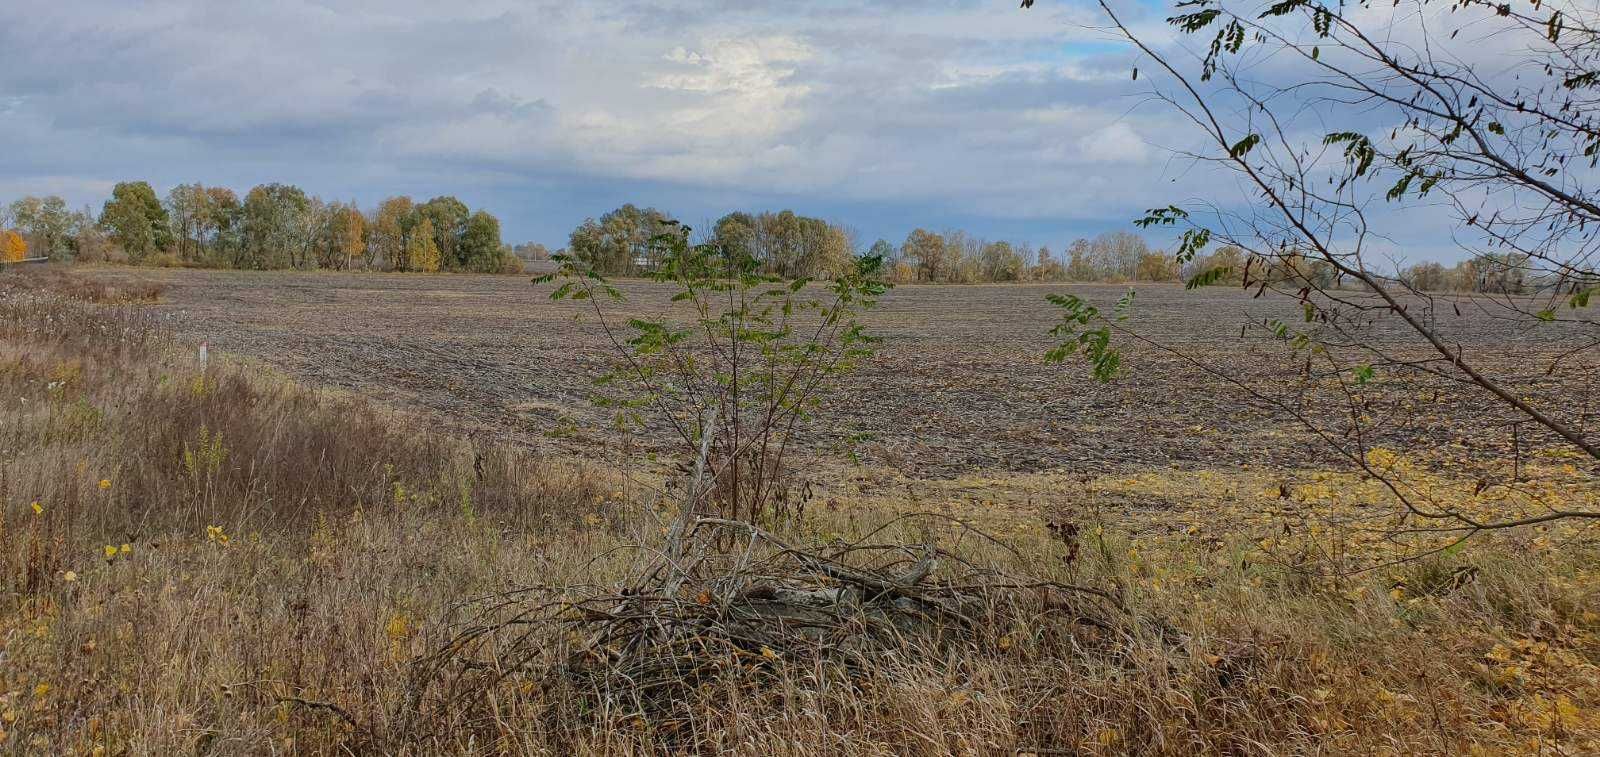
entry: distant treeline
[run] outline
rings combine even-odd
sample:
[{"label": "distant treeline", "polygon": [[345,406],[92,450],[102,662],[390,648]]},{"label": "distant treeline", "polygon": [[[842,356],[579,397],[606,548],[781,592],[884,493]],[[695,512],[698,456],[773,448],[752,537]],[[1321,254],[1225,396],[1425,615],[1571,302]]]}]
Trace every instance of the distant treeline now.
[{"label": "distant treeline", "polygon": [[97,216],[88,208],[72,212],[60,197],[24,197],[0,208],[0,231],[0,245],[11,259],[30,256],[90,262],[118,259],[132,264],[254,269],[355,269],[417,271],[521,272],[522,266],[511,247],[502,244],[499,219],[483,210],[473,211],[453,196],[440,196],[419,204],[407,197],[390,197],[366,212],[353,203],[323,200],[295,186],[275,183],[256,186],[241,199],[229,188],[192,184],[178,185],[161,199],[147,182],[119,182]]},{"label": "distant treeline", "polygon": [[[355,269],[401,271],[522,272],[524,262],[548,260],[552,252],[537,242],[512,247],[502,243],[499,219],[484,210],[473,211],[454,196],[440,196],[419,204],[406,196],[391,197],[365,211],[352,202],[325,201],[289,184],[264,184],[251,189],[242,200],[229,188],[191,184],[177,186],[161,199],[147,182],[118,183],[97,216],[90,208],[72,211],[59,196],[26,197],[0,207],[0,261],[37,257],[86,261],[118,260],[135,264],[254,269]],[[1137,234],[1119,231],[1071,242],[1061,253],[1029,244],[986,240],[959,230],[938,232],[916,228],[898,245],[880,238],[863,249],[851,229],[785,209],[777,212],[732,212],[717,220],[699,239],[748,253],[767,273],[787,277],[828,277],[861,255],[882,256],[895,283],[1094,282],[1178,282],[1201,276],[1208,285],[1241,284],[1248,272],[1252,281],[1296,280],[1331,289],[1340,283],[1331,265],[1297,256],[1275,256],[1271,265],[1237,247],[1223,246],[1180,266],[1171,253],[1153,248]],[[660,263],[661,247],[654,241],[673,218],[660,210],[627,204],[573,229],[564,252],[608,275],[627,276],[651,273]],[[1401,270],[1398,280],[1417,290],[1518,294],[1535,287],[1526,260],[1514,255],[1485,255],[1448,267],[1428,261]]]},{"label": "distant treeline", "polygon": [[1448,267],[1436,262],[1427,262],[1414,265],[1401,270],[1400,280],[1416,290],[1438,292],[1467,292],[1509,294],[1524,294],[1549,284],[1548,276],[1535,272],[1527,255],[1517,253],[1480,255]]},{"label": "distant treeline", "polygon": [[[700,234],[702,240],[745,252],[761,263],[766,273],[790,277],[826,277],[843,268],[859,255],[881,256],[888,264],[891,278],[898,283],[972,283],[1038,281],[1094,281],[1099,282],[1178,281],[1186,275],[1170,254],[1151,248],[1141,236],[1127,232],[1110,232],[1072,242],[1062,254],[1029,244],[986,240],[962,231],[913,230],[899,245],[881,238],[862,249],[853,231],[820,219],[785,210],[777,212],[736,212],[725,215]],[[656,208],[642,208],[629,204],[581,224],[571,233],[566,252],[607,275],[636,275],[653,271],[660,262],[655,237],[672,218]],[[1228,252],[1191,263],[1188,274],[1229,262]],[[1236,270],[1243,270],[1243,255],[1236,250]]]}]

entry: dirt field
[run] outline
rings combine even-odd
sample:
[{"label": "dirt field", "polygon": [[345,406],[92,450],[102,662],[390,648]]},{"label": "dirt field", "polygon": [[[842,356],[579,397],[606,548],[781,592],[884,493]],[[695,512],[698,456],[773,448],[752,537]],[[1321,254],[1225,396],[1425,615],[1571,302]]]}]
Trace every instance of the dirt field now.
[{"label": "dirt field", "polygon": [[[1233,387],[1157,350],[1129,345],[1124,379],[1104,385],[1089,381],[1082,365],[1048,366],[1042,359],[1056,315],[1043,297],[1067,290],[1108,308],[1126,287],[1106,285],[899,286],[869,318],[872,330],[885,338],[879,358],[851,380],[833,420],[837,428],[813,446],[830,447],[845,434],[864,435],[854,448],[861,461],[926,480],[982,472],[1076,471],[1097,474],[1122,470],[1224,468],[1248,463],[1299,468],[1327,460],[1326,452],[1294,422],[1259,415]],[[259,359],[314,383],[363,393],[396,408],[418,411],[455,430],[510,438],[538,448],[589,456],[616,444],[604,414],[589,403],[590,380],[610,356],[601,332],[591,320],[574,321],[578,309],[519,277],[106,269],[95,275],[156,280],[168,287],[160,308],[174,315],[184,336],[208,340],[212,348]],[[1296,305],[1220,287],[1188,293],[1173,285],[1141,285],[1131,326],[1262,386],[1282,385],[1301,368],[1284,345],[1242,325],[1269,317],[1297,318]],[[1485,305],[1470,303],[1437,314],[1440,326],[1476,358],[1503,370],[1525,372],[1578,423],[1588,422],[1593,365],[1565,364],[1551,376],[1543,374],[1559,324],[1537,331],[1515,330]],[[1421,417],[1442,421],[1395,424],[1399,444],[1460,442],[1478,456],[1505,456],[1512,436],[1495,411],[1467,395],[1448,390],[1429,398],[1401,398],[1392,411],[1409,416],[1417,401],[1434,403]],[[668,291],[652,283],[624,283],[629,311],[654,312],[666,306]]]}]

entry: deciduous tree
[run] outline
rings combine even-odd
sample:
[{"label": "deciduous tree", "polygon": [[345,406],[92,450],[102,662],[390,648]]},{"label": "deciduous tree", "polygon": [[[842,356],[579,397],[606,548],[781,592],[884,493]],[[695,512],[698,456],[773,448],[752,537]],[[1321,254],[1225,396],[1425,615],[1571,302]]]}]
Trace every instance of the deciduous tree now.
[{"label": "deciduous tree", "polygon": [[0,229],[0,261],[7,262],[15,262],[23,260],[28,257],[28,246],[26,241],[19,232],[10,230]]},{"label": "deciduous tree", "polygon": [[640,208],[631,204],[626,204],[596,219],[589,219],[573,231],[569,239],[569,251],[579,261],[605,275],[631,275],[655,270],[660,253],[651,242],[662,231],[663,224],[671,220],[666,214],[653,208]]},{"label": "deciduous tree", "polygon": [[435,242],[435,235],[431,219],[424,215],[418,221],[408,234],[405,255],[405,270],[416,272],[436,272],[440,270],[441,262],[441,253]]},{"label": "deciduous tree", "polygon": [[471,215],[468,207],[460,200],[452,196],[439,196],[417,206],[417,212],[429,220],[435,245],[441,257],[441,266],[453,269],[465,269],[469,267],[463,257],[459,247]]},{"label": "deciduous tree", "polygon": [[947,250],[944,237],[936,233],[919,228],[909,233],[901,248],[901,257],[916,266],[918,281],[938,282],[946,273]]},{"label": "deciduous tree", "polygon": [[256,186],[247,194],[242,209],[242,242],[237,267],[268,269],[296,266],[306,256],[310,239],[310,224],[308,218],[311,208],[310,198],[299,187],[275,183]]},{"label": "deciduous tree", "polygon": [[144,181],[118,183],[113,190],[111,199],[106,202],[101,214],[100,223],[110,231],[113,238],[131,262],[141,262],[152,253],[168,249],[171,244],[170,219],[152,187]]},{"label": "deciduous tree", "polygon": [[487,273],[499,271],[503,265],[502,258],[503,252],[500,231],[500,224],[497,218],[481,209],[473,214],[466,220],[465,229],[458,243],[457,257],[458,265],[465,270]]},{"label": "deciduous tree", "polygon": [[59,260],[70,258],[73,254],[72,215],[62,198],[53,195],[44,197],[28,196],[13,202],[10,207],[11,220],[29,242],[33,254]]},{"label": "deciduous tree", "polygon": [[396,196],[384,199],[374,211],[368,225],[367,268],[382,267],[397,271],[406,270],[407,235],[414,212],[414,203],[409,197]]}]

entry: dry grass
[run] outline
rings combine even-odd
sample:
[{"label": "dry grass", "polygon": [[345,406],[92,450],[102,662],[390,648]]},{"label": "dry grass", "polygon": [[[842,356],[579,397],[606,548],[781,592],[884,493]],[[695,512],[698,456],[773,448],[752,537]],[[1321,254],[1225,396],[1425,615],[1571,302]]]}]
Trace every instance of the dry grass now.
[{"label": "dry grass", "polygon": [[[1005,548],[937,518],[905,518],[874,540],[935,543],[966,560],[1047,581],[1106,587],[1121,596],[1125,616],[1110,628],[1076,623],[1024,603],[997,609],[976,632],[947,639],[907,633],[853,669],[822,656],[708,649],[700,680],[674,689],[671,720],[651,720],[643,700],[662,693],[521,671],[448,701],[415,663],[480,616],[469,599],[537,585],[574,600],[616,592],[649,560],[667,513],[611,472],[439,434],[356,399],[311,391],[254,368],[217,361],[202,371],[147,307],[88,303],[74,288],[46,285],[0,293],[0,741],[0,750],[24,753],[576,753],[757,752],[779,754],[1231,753],[1593,753],[1600,749],[1600,579],[1594,546],[1577,535],[1549,550],[1524,550],[1525,541],[1484,539],[1451,554],[1344,581],[1314,579],[1277,564],[1254,533],[1150,536],[1161,515],[1068,509],[1054,525],[1006,521]],[[843,498],[776,530],[788,542],[824,546],[864,536],[908,503]],[[1049,495],[1068,503],[1109,496],[1103,482],[1052,481]],[[531,641],[557,656],[577,643],[561,625],[534,628]]]},{"label": "dry grass", "polygon": [[76,300],[98,304],[151,303],[159,301],[166,288],[163,283],[147,280],[115,280],[99,277],[73,275],[64,268],[54,264],[47,264],[42,267],[7,270],[0,272],[0,290],[13,294],[25,292],[47,292],[66,296]]}]

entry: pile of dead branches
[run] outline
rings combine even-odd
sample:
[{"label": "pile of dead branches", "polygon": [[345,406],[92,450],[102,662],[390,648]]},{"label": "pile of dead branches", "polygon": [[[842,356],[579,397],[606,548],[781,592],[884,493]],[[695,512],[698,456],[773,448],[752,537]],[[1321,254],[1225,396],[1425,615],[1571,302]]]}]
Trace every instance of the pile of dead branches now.
[{"label": "pile of dead branches", "polygon": [[546,702],[540,715],[571,718],[578,710],[615,722],[628,718],[670,731],[693,719],[691,702],[707,683],[735,680],[755,691],[787,670],[846,684],[895,654],[936,657],[949,648],[992,649],[994,639],[1021,623],[1073,633],[1086,628],[1107,642],[1124,633],[1125,615],[1113,593],[1053,582],[1020,580],[928,544],[910,545],[861,541],[801,549],[747,523],[702,517],[673,539],[632,585],[621,587],[531,587],[480,600],[471,607],[472,622],[415,667],[411,708],[432,723],[442,714],[464,727],[506,716],[490,703],[496,691],[515,690],[520,697]]}]

